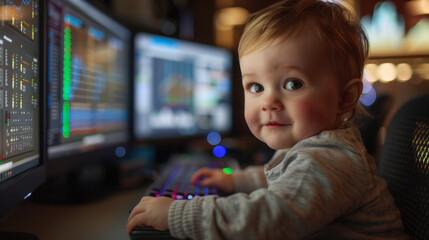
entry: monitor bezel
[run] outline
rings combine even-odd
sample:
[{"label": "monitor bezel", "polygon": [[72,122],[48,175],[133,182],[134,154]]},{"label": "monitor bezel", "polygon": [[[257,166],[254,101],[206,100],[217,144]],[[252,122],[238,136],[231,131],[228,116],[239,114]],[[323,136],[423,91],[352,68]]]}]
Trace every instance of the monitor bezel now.
[{"label": "monitor bezel", "polygon": [[[102,145],[88,151],[83,152],[77,151],[74,153],[67,155],[60,156],[55,158],[50,158],[48,151],[49,145],[46,146],[47,150],[47,174],[48,180],[74,171],[78,171],[83,168],[90,166],[101,164],[110,164],[125,156],[117,157],[115,152],[118,147],[122,147],[127,152],[131,149],[132,143],[131,127],[129,123],[132,116],[131,113],[132,106],[131,97],[127,98],[128,114],[128,126],[126,130],[127,138],[126,140],[106,145]],[[58,0],[68,7],[76,11],[100,25],[109,29],[109,24],[121,29],[122,33],[128,35],[123,39],[127,38],[127,46],[130,46],[132,39],[132,33],[130,29],[111,14],[94,6],[90,3],[82,0]],[[131,85],[132,69],[129,65],[127,72],[131,73],[127,76],[128,85],[128,91],[132,93]],[[127,47],[128,61],[130,64],[132,60],[132,51],[131,47]],[[45,34],[47,40],[48,28],[48,17],[46,13],[46,19],[45,24],[46,29]],[[47,94],[49,91],[48,80],[45,76],[45,90]],[[45,104],[46,114],[46,119],[49,119],[47,100]],[[49,11],[49,0],[46,0],[45,12]],[[48,72],[48,63],[46,62],[45,67],[45,71]],[[47,48],[46,46],[44,54],[47,55]],[[98,16],[99,20],[96,19]]]},{"label": "monitor bezel", "polygon": [[197,142],[204,141],[208,133],[213,130],[202,131],[195,134],[185,135],[174,135],[162,137],[156,137],[152,136],[148,137],[141,137],[136,134],[136,103],[135,99],[136,79],[136,38],[142,34],[147,36],[151,36],[165,38],[191,45],[216,49],[227,52],[229,54],[230,62],[230,67],[229,71],[230,75],[230,92],[229,94],[231,111],[230,114],[230,125],[228,130],[222,131],[217,131],[223,138],[226,137],[232,136],[234,132],[235,122],[235,96],[234,92],[236,87],[234,82],[236,69],[234,52],[226,48],[210,44],[198,42],[187,39],[183,39],[176,37],[163,35],[156,33],[143,30],[133,30],[132,45],[132,54],[133,60],[132,64],[133,68],[132,73],[132,89],[133,87],[132,96],[133,102],[132,106],[131,131],[134,145],[139,146],[143,146],[147,145],[156,147],[160,147],[164,150],[166,146],[172,148],[172,152],[183,151],[187,151],[188,145]]},{"label": "monitor bezel", "polygon": [[12,212],[14,208],[30,197],[32,193],[46,182],[46,151],[45,138],[46,134],[45,115],[45,107],[46,97],[44,93],[44,73],[45,59],[44,55],[45,39],[45,30],[44,26],[45,18],[45,0],[39,0],[39,30],[40,34],[38,47],[39,51],[39,120],[38,124],[39,132],[39,139],[38,137],[39,145],[39,151],[38,158],[40,163],[36,166],[32,167],[21,173],[8,179],[5,181],[0,183],[0,218],[5,217]]}]

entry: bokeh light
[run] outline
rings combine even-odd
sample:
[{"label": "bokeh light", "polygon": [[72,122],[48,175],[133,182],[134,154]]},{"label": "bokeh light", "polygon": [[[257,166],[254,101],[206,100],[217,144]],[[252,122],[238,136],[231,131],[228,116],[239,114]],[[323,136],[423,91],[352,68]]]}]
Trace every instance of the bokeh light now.
[{"label": "bokeh light", "polygon": [[362,94],[359,100],[363,105],[368,106],[372,105],[375,102],[376,98],[376,92],[374,88],[372,87],[371,87],[369,92],[365,94]]},{"label": "bokeh light", "polygon": [[220,143],[221,139],[221,137],[219,133],[217,132],[210,132],[207,136],[207,140],[209,144],[214,145],[216,145]]},{"label": "bokeh light", "polygon": [[364,68],[365,69],[364,73],[364,77],[370,82],[373,83],[377,81],[378,81],[377,75],[377,71],[378,65],[376,64],[366,64]]},{"label": "bokeh light", "polygon": [[117,157],[122,158],[126,155],[126,149],[124,147],[120,146],[115,149],[115,153]]},{"label": "bokeh light", "polygon": [[224,174],[228,175],[232,174],[233,171],[232,168],[226,167],[227,168],[223,168],[222,170]]},{"label": "bokeh light", "polygon": [[397,70],[398,74],[397,79],[402,82],[404,82],[410,80],[413,74],[413,71],[411,66],[407,63],[401,63],[397,65]]},{"label": "bokeh light", "polygon": [[380,81],[385,82],[385,83],[390,82],[396,79],[398,74],[397,71],[396,66],[392,63],[383,63],[379,65],[377,69],[377,75],[380,80]]},{"label": "bokeh light", "polygon": [[363,86],[362,93],[359,99],[359,100],[363,105],[368,106],[372,105],[375,102],[376,98],[376,93],[374,87],[373,87],[371,82],[368,80],[368,76],[371,74],[366,70],[364,70],[363,78],[362,80]]},{"label": "bokeh light", "polygon": [[422,78],[428,80],[429,78],[429,63],[422,63],[417,66],[416,71]]},{"label": "bokeh light", "polygon": [[218,145],[219,146],[215,146],[213,149],[213,153],[215,156],[220,158],[225,156],[226,154],[226,148],[224,146]]}]

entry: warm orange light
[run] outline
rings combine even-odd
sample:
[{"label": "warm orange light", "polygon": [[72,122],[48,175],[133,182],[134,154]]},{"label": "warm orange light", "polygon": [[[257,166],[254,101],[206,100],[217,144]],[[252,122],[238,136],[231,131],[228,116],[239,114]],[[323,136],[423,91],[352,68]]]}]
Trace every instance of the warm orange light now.
[{"label": "warm orange light", "polygon": [[429,0],[412,0],[405,3],[408,10],[413,15],[421,15],[428,14],[429,12]]},{"label": "warm orange light", "polygon": [[378,65],[376,64],[366,64],[364,68],[366,71],[364,72],[368,73],[366,75],[367,80],[371,83],[378,81],[377,72]]},{"label": "warm orange light", "polygon": [[239,7],[229,7],[227,8],[223,8],[217,11],[215,15],[215,24],[217,28],[224,30],[233,28],[234,26],[243,25],[246,21],[249,14],[249,11],[243,8]]},{"label": "warm orange light", "polygon": [[401,63],[397,65],[397,69],[398,75],[397,77],[398,81],[404,82],[410,80],[413,74],[413,71],[411,66],[407,63]]},{"label": "warm orange light", "polygon": [[397,75],[398,75],[397,70],[394,64],[390,63],[382,63],[384,64],[380,64],[377,69],[377,75],[381,81],[385,83],[390,82],[396,79]]},{"label": "warm orange light", "polygon": [[419,64],[416,68],[416,72],[424,79],[429,80],[429,63],[421,63],[423,64]]},{"label": "warm orange light", "polygon": [[0,6],[0,10],[1,14],[0,16],[0,20],[7,21],[11,21],[13,17],[14,15],[15,17],[15,8],[12,6]]}]

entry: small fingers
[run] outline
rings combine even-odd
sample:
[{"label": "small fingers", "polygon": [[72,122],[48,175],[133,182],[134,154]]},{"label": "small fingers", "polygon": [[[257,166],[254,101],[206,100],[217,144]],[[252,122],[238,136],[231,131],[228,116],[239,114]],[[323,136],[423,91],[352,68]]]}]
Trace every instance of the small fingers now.
[{"label": "small fingers", "polygon": [[202,180],[200,183],[200,185],[205,187],[206,186],[215,186],[216,184],[216,179],[210,178],[209,178]]},{"label": "small fingers", "polygon": [[143,214],[146,212],[145,203],[153,197],[143,197],[140,201],[134,208],[131,212],[128,219],[128,222],[130,222],[135,216]]},{"label": "small fingers", "polygon": [[130,217],[128,220],[126,228],[128,233],[129,233],[138,225],[146,224],[145,223],[145,218],[144,211],[140,212],[139,212]]},{"label": "small fingers", "polygon": [[191,184],[196,185],[198,180],[205,177],[210,177],[212,174],[213,170],[209,168],[202,168],[198,170],[193,174],[193,175],[191,179]]}]

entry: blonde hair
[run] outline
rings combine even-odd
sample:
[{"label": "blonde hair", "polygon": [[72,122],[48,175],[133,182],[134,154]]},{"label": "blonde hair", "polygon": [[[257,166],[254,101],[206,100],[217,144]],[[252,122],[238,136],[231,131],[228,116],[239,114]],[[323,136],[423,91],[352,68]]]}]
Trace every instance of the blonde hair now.
[{"label": "blonde hair", "polygon": [[358,22],[348,10],[341,5],[331,2],[326,2],[319,0],[285,0],[274,4],[249,16],[248,20],[238,46],[238,53],[240,57],[261,48],[278,38],[296,36],[305,28],[313,28],[320,43],[324,51],[333,70],[344,85],[350,80],[357,78],[362,79],[364,63],[368,53],[368,40],[364,31]]}]

